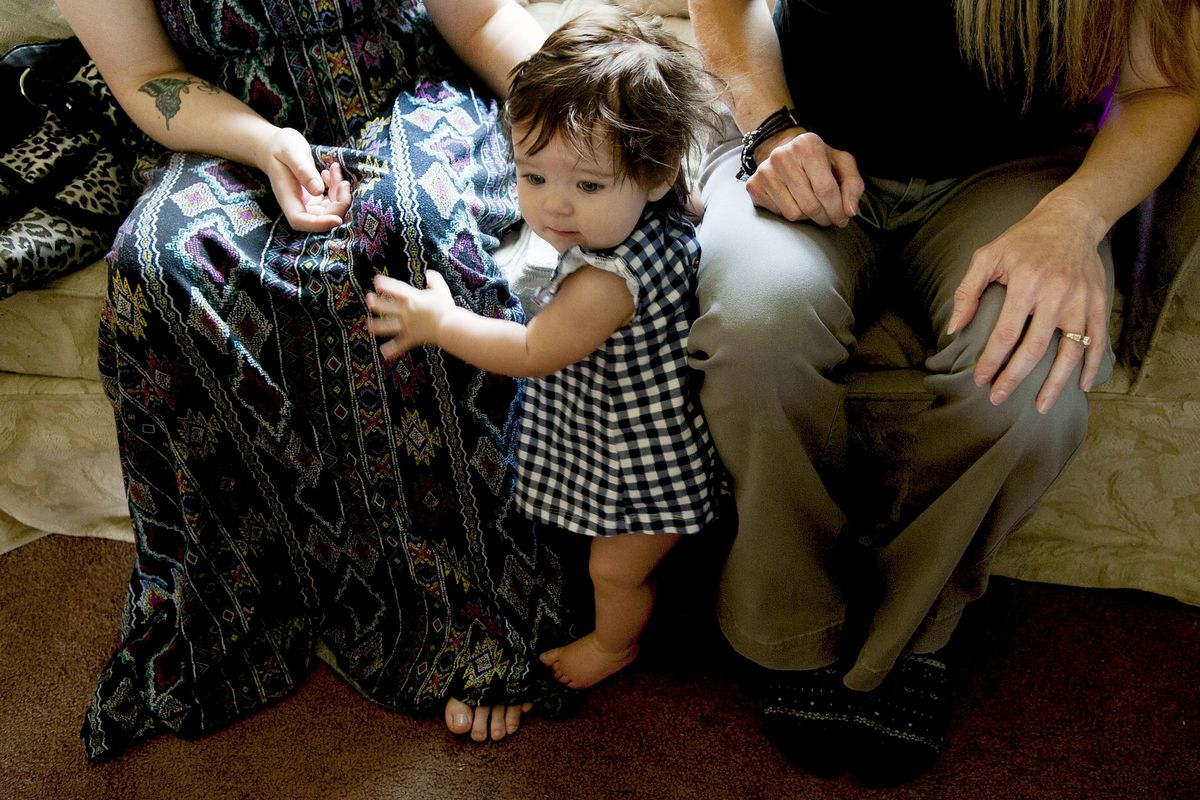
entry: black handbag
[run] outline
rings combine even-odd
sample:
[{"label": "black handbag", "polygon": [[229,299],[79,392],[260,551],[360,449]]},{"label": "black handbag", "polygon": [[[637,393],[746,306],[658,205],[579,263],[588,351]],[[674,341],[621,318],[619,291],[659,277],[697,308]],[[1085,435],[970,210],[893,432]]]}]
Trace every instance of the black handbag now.
[{"label": "black handbag", "polygon": [[139,195],[131,174],[138,150],[147,141],[120,109],[77,38],[58,41],[17,45],[0,60],[0,106],[10,113],[0,129],[0,299],[91,263],[109,249],[116,231]]}]

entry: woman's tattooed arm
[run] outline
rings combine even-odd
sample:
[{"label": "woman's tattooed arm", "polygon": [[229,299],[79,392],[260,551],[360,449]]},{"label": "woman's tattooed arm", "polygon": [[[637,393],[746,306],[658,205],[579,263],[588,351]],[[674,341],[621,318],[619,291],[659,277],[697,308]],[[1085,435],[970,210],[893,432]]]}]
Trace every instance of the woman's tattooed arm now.
[{"label": "woman's tattooed arm", "polygon": [[194,85],[201,91],[211,94],[220,94],[220,88],[210,82],[194,78],[181,79],[173,78],[158,78],[141,85],[140,90],[154,98],[156,108],[164,117],[168,131],[171,118],[177,114],[181,106],[181,95],[189,91],[190,87]]}]

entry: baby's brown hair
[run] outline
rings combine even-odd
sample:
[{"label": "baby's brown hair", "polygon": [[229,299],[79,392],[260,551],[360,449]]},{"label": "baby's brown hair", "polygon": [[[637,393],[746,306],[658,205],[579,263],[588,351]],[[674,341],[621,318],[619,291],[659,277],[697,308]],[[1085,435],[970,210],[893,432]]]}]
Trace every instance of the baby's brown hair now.
[{"label": "baby's brown hair", "polygon": [[535,154],[559,136],[581,155],[589,154],[607,136],[617,174],[647,188],[673,180],[673,189],[658,203],[682,213],[687,207],[688,189],[681,162],[700,142],[703,130],[715,128],[712,104],[716,94],[693,49],[665,30],[660,18],[635,14],[615,6],[599,6],[565,23],[548,37],[540,50],[514,68],[503,121],[510,134],[515,123],[527,128],[528,149]]}]

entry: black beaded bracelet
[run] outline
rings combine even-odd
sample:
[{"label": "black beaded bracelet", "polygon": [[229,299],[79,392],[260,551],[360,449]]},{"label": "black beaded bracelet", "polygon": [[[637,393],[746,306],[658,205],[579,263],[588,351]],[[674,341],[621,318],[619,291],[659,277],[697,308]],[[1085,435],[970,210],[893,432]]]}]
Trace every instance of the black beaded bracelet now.
[{"label": "black beaded bracelet", "polygon": [[785,106],[770,115],[755,128],[745,134],[742,139],[742,147],[740,159],[740,169],[737,175],[737,179],[742,180],[748,179],[756,171],[758,164],[753,154],[758,146],[766,140],[787,129],[800,126],[794,115],[794,109],[790,109]]}]

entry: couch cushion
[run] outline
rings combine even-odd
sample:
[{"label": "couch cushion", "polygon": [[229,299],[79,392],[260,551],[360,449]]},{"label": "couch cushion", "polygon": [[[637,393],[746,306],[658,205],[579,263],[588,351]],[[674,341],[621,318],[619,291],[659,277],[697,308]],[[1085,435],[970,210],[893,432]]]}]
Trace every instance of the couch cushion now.
[{"label": "couch cushion", "polygon": [[128,509],[116,447],[117,436],[112,408],[98,381],[0,374],[0,552],[30,538],[30,529],[48,532],[130,539]]},{"label": "couch cushion", "polygon": [[46,41],[71,37],[72,33],[53,0],[0,0],[0,54],[18,44],[36,41]]},{"label": "couch cushion", "polygon": [[0,371],[30,375],[97,379],[97,342],[99,317],[106,289],[107,267],[102,260],[73,273],[52,281],[43,288],[19,292],[0,302]]}]

